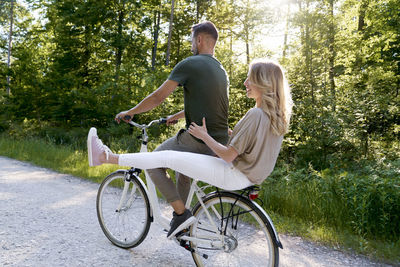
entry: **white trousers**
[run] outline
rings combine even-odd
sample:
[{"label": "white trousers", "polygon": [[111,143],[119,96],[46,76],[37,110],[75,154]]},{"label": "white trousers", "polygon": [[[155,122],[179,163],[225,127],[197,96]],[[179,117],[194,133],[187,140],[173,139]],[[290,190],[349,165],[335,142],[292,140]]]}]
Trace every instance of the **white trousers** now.
[{"label": "white trousers", "polygon": [[187,176],[226,190],[238,190],[253,185],[244,174],[237,169],[230,163],[228,163],[221,159],[216,157],[195,153],[166,150],[164,151],[121,154],[119,156],[119,165],[124,166],[128,166],[142,169],[167,168],[172,169]]}]

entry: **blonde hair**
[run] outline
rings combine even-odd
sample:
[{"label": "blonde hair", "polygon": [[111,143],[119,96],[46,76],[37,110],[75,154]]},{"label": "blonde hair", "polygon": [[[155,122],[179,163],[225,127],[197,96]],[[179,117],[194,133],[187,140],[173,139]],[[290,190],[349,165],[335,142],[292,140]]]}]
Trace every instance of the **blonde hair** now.
[{"label": "blonde hair", "polygon": [[250,82],[262,91],[262,102],[261,107],[265,113],[269,116],[271,123],[271,129],[274,134],[279,135],[284,135],[288,131],[290,120],[293,103],[292,100],[289,86],[284,74],[283,68],[277,63],[269,60],[261,59],[257,59],[250,64],[249,77]]}]

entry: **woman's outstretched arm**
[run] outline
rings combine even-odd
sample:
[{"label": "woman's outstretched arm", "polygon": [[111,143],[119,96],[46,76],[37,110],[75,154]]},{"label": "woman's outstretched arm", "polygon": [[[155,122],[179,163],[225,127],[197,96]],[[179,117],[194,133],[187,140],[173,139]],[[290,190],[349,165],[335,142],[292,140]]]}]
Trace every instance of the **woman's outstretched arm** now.
[{"label": "woman's outstretched arm", "polygon": [[210,136],[207,131],[205,120],[205,118],[203,118],[203,125],[199,127],[196,123],[192,122],[188,130],[190,134],[201,140],[209,147],[221,158],[225,161],[229,163],[233,161],[238,155],[237,151],[231,146],[225,146],[219,143]]}]

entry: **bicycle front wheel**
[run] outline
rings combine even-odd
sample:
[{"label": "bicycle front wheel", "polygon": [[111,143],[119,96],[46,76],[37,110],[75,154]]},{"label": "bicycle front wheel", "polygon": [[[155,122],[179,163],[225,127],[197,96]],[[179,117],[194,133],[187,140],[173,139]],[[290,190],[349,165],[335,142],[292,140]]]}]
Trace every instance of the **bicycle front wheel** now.
[{"label": "bicycle front wheel", "polygon": [[122,248],[131,248],[137,246],[144,240],[148,233],[151,221],[150,216],[150,207],[147,195],[143,187],[136,176],[132,176],[130,181],[126,181],[125,175],[127,171],[118,171],[107,176],[100,186],[98,191],[96,204],[98,220],[103,231],[107,238],[115,245]]},{"label": "bicycle front wheel", "polygon": [[274,233],[268,221],[260,210],[247,199],[236,194],[228,192],[222,192],[210,195],[203,200],[205,208],[199,203],[195,206],[193,213],[197,220],[190,228],[190,236],[195,239],[190,243],[193,249],[192,256],[197,266],[278,266],[279,260],[279,253],[277,244],[274,241]]}]

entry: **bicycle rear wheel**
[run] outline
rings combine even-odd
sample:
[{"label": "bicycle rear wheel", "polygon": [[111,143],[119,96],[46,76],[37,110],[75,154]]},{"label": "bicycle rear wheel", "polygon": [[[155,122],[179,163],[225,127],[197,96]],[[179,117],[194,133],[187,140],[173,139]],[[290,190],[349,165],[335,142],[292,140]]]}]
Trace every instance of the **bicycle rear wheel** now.
[{"label": "bicycle rear wheel", "polygon": [[221,192],[207,196],[203,201],[205,205],[206,209],[198,203],[194,208],[193,213],[197,220],[190,228],[190,236],[194,238],[198,238],[209,242],[199,242],[195,241],[191,242],[191,247],[196,251],[191,253],[197,266],[278,266],[279,262],[279,253],[277,244],[275,242],[274,233],[268,221],[260,210],[247,199],[236,194],[228,192]]},{"label": "bicycle rear wheel", "polygon": [[122,248],[131,248],[137,246],[144,240],[148,233],[151,221],[150,214],[150,207],[148,198],[144,189],[136,176],[132,176],[128,183],[125,177],[126,171],[118,171],[107,176],[100,186],[98,191],[96,204],[98,220],[103,231],[107,238],[115,245]]}]

